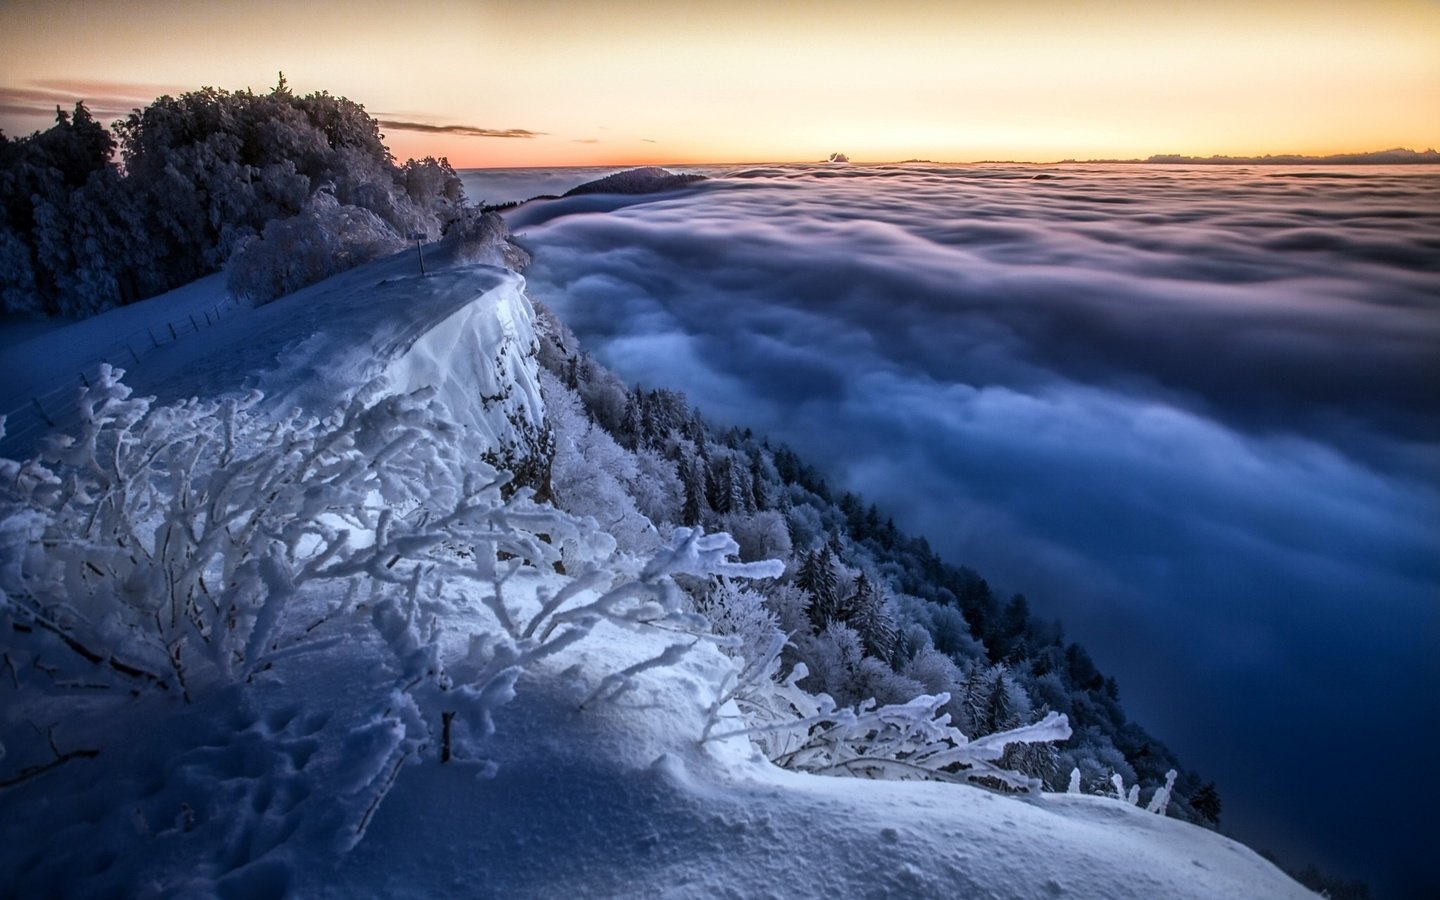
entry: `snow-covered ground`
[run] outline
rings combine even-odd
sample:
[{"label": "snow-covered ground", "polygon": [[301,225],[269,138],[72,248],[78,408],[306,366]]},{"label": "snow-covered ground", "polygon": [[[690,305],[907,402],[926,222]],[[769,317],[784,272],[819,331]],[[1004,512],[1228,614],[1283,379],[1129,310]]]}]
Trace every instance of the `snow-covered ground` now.
[{"label": "snow-covered ground", "polygon": [[[717,654],[696,653],[679,669],[657,671],[617,704],[576,712],[583,693],[549,672],[498,716],[494,751],[499,767],[493,778],[476,779],[434,767],[408,775],[338,874],[309,869],[296,882],[302,891],[344,896],[357,885],[378,886],[381,894],[400,894],[422,883],[434,892],[489,897],[691,897],[695,898],[912,897],[1306,897],[1311,895],[1252,851],[1222,836],[1106,798],[1058,794],[1027,802],[960,785],[807,776],[776,769],[752,751],[743,737],[719,745],[698,743],[709,684],[724,664]],[[656,652],[655,640],[613,630],[597,637],[587,655],[625,661]]]},{"label": "snow-covered ground", "polygon": [[[741,736],[702,742],[709,709],[734,662],[708,641],[681,634],[679,661],[606,679],[678,646],[676,631],[601,620],[576,641],[526,667],[514,682],[514,701],[495,705],[493,735],[478,735],[455,760],[400,755],[404,717],[383,706],[396,682],[394,655],[377,601],[371,631],[365,602],[338,638],[182,703],[173,691],[139,691],[136,696],[69,694],[55,706],[5,710],[1,769],[7,779],[43,741],[25,720],[40,708],[66,711],[51,740],[55,760],[81,748],[98,750],[0,788],[0,894],[21,896],[822,897],[1304,897],[1310,894],[1252,851],[1220,835],[1108,798],[1067,794],[1018,799],[963,785],[818,777],[777,770]],[[154,350],[126,379],[164,401],[265,391],[259,416],[277,417],[292,407],[321,416],[380,376],[393,394],[434,386],[444,412],[491,449],[541,414],[531,312],[520,277],[500,268],[448,264],[439,251],[422,278],[411,253],[363,266],[257,310],[241,310],[191,337]],[[472,635],[501,631],[495,612],[474,589],[426,614],[455,671]],[[96,319],[31,339],[24,358],[67,370],[90,358],[103,330]],[[576,573],[558,554],[553,565],[529,568],[510,590],[509,603],[531,614]],[[214,283],[124,310],[138,323],[214,291]],[[393,777],[385,802],[369,808],[362,800]],[[578,592],[569,602],[589,602],[597,588]]]},{"label": "snow-covered ground", "polygon": [[8,437],[0,447],[9,456],[30,450],[51,421],[68,424],[70,409],[85,378],[92,377],[100,361],[134,370],[162,350],[182,340],[204,348],[224,334],[204,334],[222,319],[244,308],[224,291],[224,275],[216,274],[141,303],[113,309],[87,319],[68,323],[57,320],[13,320],[0,327],[0,410],[7,418]]}]

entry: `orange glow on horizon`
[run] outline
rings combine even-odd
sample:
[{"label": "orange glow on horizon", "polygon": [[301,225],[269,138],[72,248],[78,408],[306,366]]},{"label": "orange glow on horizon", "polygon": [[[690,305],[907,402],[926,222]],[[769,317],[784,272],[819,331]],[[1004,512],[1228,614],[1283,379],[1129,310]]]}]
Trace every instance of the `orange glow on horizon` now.
[{"label": "orange glow on horizon", "polygon": [[[361,102],[380,120],[395,156],[447,156],[456,167],[671,164],[816,160],[840,150],[856,161],[1133,158],[1159,153],[1252,155],[1440,147],[1440,4],[1418,0],[1273,0],[1189,2],[892,2],[882,7],[853,0],[671,4],[643,2],[443,2],[420,5],[373,0],[344,4],[262,1],[239,6],[160,0],[125,0],[99,5],[70,0],[20,0],[0,6],[0,127],[14,137],[52,122],[54,103],[83,98],[108,119],[162,91],[214,86],[268,90],[282,69],[296,92],[326,90]],[[485,131],[524,130],[534,137],[490,137],[408,129],[404,123]]]}]

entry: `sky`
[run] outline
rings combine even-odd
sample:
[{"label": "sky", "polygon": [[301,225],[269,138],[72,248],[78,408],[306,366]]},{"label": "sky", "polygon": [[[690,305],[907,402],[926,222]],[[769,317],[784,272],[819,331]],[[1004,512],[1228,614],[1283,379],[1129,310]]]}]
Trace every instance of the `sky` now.
[{"label": "sky", "polygon": [[199,87],[268,90],[282,69],[296,92],[327,90],[361,103],[379,120],[396,157],[446,155],[457,168],[815,160],[839,150],[856,160],[1057,160],[1188,154],[1330,153],[1440,146],[1440,4],[1431,0],[1208,0],[1201,2],[906,2],[581,2],[303,2],[200,3],[193,0],[0,0],[0,129],[13,137],[49,125],[55,107],[84,99],[104,122],[156,97]]}]

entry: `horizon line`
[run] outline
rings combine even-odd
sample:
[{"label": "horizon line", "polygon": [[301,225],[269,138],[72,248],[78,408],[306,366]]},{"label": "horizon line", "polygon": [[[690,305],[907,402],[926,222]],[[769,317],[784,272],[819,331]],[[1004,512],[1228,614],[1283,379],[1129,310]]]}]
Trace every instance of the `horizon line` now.
[{"label": "horizon line", "polygon": [[851,160],[836,162],[827,159],[736,161],[672,161],[660,163],[655,161],[522,165],[476,165],[456,166],[457,170],[488,169],[577,169],[703,166],[780,166],[806,165],[829,166],[942,165],[1016,165],[1039,166],[1080,165],[1317,165],[1340,166],[1375,165],[1398,166],[1440,164],[1440,153],[1432,147],[1422,151],[1399,147],[1382,150],[1348,152],[1319,155],[1288,153],[1241,156],[1224,155],[1194,156],[1173,153],[1153,154],[1148,157],[1040,160],[1002,159],[958,160],[938,160],[915,158],[883,160]]}]

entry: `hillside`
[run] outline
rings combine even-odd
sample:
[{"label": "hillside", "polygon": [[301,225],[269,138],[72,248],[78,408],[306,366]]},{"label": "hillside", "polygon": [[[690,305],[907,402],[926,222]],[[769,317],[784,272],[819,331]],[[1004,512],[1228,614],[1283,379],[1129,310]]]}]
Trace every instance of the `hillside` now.
[{"label": "hillside", "polygon": [[[0,892],[21,896],[636,896],[1310,897],[1309,893],[1252,851],[1211,831],[1096,793],[1041,793],[1036,776],[1010,772],[1006,748],[1046,745],[1071,731],[1062,715],[1001,722],[990,737],[958,732],[940,693],[871,710],[831,702],[777,642],[776,619],[741,600],[745,586],[787,584],[750,533],[737,542],[693,531],[728,501],[697,497],[673,471],[647,497],[612,477],[627,464],[584,417],[586,399],[545,368],[545,333],[516,273],[470,262],[444,244],[431,250],[423,278],[408,251],[356,268],[153,351],[128,373],[94,371],[73,442],[51,443],[38,460],[3,462],[0,586],[6,668],[0,788]],[[31,340],[27,353],[63,356],[73,344],[61,328]],[[645,512],[693,504],[696,522],[671,528]],[[670,436],[704,450],[707,439],[675,428]],[[848,612],[818,635],[842,635]],[[821,645],[784,624],[814,654]],[[830,576],[854,577],[836,560]]]}]

